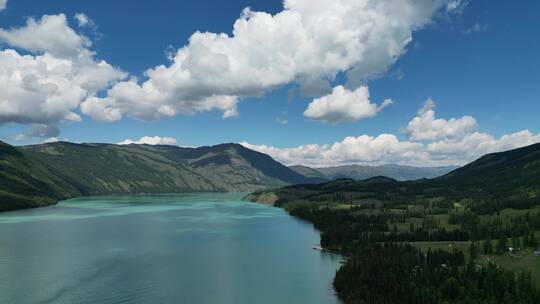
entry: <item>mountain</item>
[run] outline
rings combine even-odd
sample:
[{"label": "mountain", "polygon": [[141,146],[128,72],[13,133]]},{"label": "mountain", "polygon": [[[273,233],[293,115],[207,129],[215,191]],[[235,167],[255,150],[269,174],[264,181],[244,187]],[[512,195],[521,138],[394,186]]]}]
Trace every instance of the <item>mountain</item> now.
[{"label": "mountain", "polygon": [[14,209],[37,207],[54,203],[57,198],[63,197],[63,188],[64,182],[40,163],[35,161],[27,156],[22,149],[16,148],[6,144],[0,141],[0,211]]},{"label": "mountain", "polygon": [[[432,299],[432,303],[454,303],[456,299],[469,297],[471,303],[486,302],[489,286],[491,278],[524,276],[518,273],[525,273],[532,279],[528,286],[533,286],[540,276],[530,269],[539,269],[529,261],[538,246],[537,237],[540,226],[540,143],[519,149],[486,155],[467,165],[437,178],[408,181],[399,181],[384,177],[375,177],[364,180],[342,179],[315,185],[293,185],[271,191],[251,193],[244,199],[274,205],[285,209],[291,215],[312,223],[321,232],[320,249],[339,253],[349,257],[337,272],[333,282],[338,295],[347,303],[395,303],[407,298],[406,302],[415,303],[426,299],[423,290],[437,290],[443,281],[467,282],[468,286],[479,286],[474,293],[467,291],[461,296],[452,295],[447,299]],[[401,294],[393,294],[394,298],[386,298],[380,286],[392,286],[384,290],[391,293],[401,288]],[[374,275],[379,269],[385,269],[381,276]],[[417,273],[429,273],[426,277],[418,278]],[[518,284],[520,280],[510,282],[512,288]],[[460,290],[466,289],[463,284],[456,283]],[[538,303],[538,295],[529,302]],[[454,270],[449,272],[446,265],[451,265]],[[445,278],[433,283],[432,278]],[[413,282],[404,287],[401,282]],[[494,302],[504,302],[500,299],[490,300]],[[479,274],[491,272],[487,277]],[[418,300],[414,300],[414,295],[420,295]],[[371,288],[377,292],[365,292]],[[513,261],[506,262],[507,257]]]},{"label": "mountain", "polygon": [[244,192],[299,183],[310,183],[318,180],[305,177],[275,161],[267,155],[250,150],[238,144],[225,144],[208,147],[186,148],[171,146],[94,144],[77,144],[65,142],[58,142],[22,147],[15,147],[0,142],[0,211],[51,204],[59,200],[77,196],[111,194],[188,192],[199,191],[235,191]]},{"label": "mountain", "polygon": [[431,185],[450,185],[457,190],[483,192],[489,192],[501,197],[520,195],[527,198],[540,197],[540,144],[536,144],[508,151],[490,154],[486,155],[471,163],[463,167],[453,171],[430,182]]},{"label": "mountain", "polygon": [[289,166],[290,169],[304,176],[314,178],[318,178],[326,180],[328,180],[332,179],[327,176],[322,172],[320,170],[305,166],[299,165],[292,165],[294,166]]},{"label": "mountain", "polygon": [[384,176],[401,181],[416,180],[426,178],[432,178],[440,176],[455,170],[457,167],[453,166],[443,167],[417,167],[397,165],[391,165],[371,166],[351,165],[332,167],[312,168],[298,165],[289,167],[293,170],[305,176],[325,179],[330,180],[342,178],[349,178],[358,180],[362,180],[377,176]]},{"label": "mountain", "polygon": [[364,202],[409,202],[427,199],[435,201],[454,201],[467,199],[475,204],[496,204],[498,209],[502,206],[517,208],[525,208],[531,205],[540,204],[540,143],[530,146],[508,151],[486,155],[471,163],[439,177],[412,181],[399,181],[385,177],[375,177],[363,180],[339,179],[326,183],[311,185],[297,185],[289,186],[279,189],[256,192],[246,196],[248,200],[280,205],[293,201],[313,202],[330,201],[355,202],[360,204]]}]

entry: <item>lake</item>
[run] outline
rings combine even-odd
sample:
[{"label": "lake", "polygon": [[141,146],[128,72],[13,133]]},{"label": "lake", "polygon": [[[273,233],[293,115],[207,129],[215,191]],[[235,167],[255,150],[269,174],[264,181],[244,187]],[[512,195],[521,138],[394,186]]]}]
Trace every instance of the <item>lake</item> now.
[{"label": "lake", "polygon": [[340,257],[313,250],[319,243],[319,233],[308,223],[293,218],[280,209],[241,201],[242,194],[206,194],[191,194],[90,197],[69,200],[50,207],[4,213],[0,213],[0,303],[184,303],[202,304],[207,303],[253,304],[262,303],[339,303],[330,284],[339,265]]}]

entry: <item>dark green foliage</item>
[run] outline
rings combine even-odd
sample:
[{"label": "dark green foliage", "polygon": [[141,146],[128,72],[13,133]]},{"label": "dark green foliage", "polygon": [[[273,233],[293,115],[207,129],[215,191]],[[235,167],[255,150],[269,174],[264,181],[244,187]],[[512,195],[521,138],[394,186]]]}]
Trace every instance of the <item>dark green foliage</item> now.
[{"label": "dark green foliage", "polygon": [[[403,217],[391,212],[363,213],[364,209],[357,207],[345,209],[333,209],[329,206],[313,207],[303,205],[290,209],[291,214],[314,223],[315,227],[321,230],[321,246],[333,251],[337,251],[350,257],[345,265],[337,272],[334,283],[336,289],[346,303],[441,303],[445,302],[452,303],[537,303],[540,293],[529,274],[517,274],[500,268],[494,264],[481,266],[474,263],[479,253],[478,244],[472,240],[469,249],[470,262],[466,264],[464,253],[455,249],[451,251],[436,249],[430,249],[425,253],[403,241],[408,239],[438,241],[452,239],[470,240],[469,233],[460,230],[443,233],[444,229],[432,229],[425,225],[417,227],[411,223],[409,228],[404,232],[390,227],[389,223],[399,223]],[[495,251],[490,238],[483,241],[483,254],[504,253],[508,250],[508,239],[502,236],[496,242]],[[523,222],[524,217],[533,223],[537,216],[527,215],[519,219],[525,226],[530,227],[530,222]],[[531,240],[531,233],[527,232],[527,239]]]},{"label": "dark green foliage", "polygon": [[0,211],[42,206],[54,203],[57,199],[66,197],[62,190],[62,182],[57,176],[53,174],[43,165],[30,158],[21,150],[0,142]]},{"label": "dark green foliage", "polygon": [[482,191],[489,192],[493,191],[499,193],[512,192],[516,189],[521,189],[527,186],[538,186],[540,183],[540,143],[523,148],[497,153],[487,155],[470,164],[456,170],[436,180],[439,182],[454,184],[465,188],[470,187],[474,187]]},{"label": "dark green foliage", "polygon": [[536,235],[534,231],[531,231],[528,238],[528,244],[529,246],[534,248],[535,250],[538,249],[538,241]]},{"label": "dark green foliage", "polygon": [[321,179],[332,180],[342,178],[347,178],[359,180],[362,180],[377,176],[386,176],[400,181],[413,180],[418,180],[424,178],[434,178],[445,174],[457,168],[458,167],[416,167],[397,165],[365,166],[355,165],[350,165],[334,167],[313,168],[297,165],[289,167],[293,170],[305,176],[321,178]]},{"label": "dark green foliage", "polygon": [[[514,251],[520,247],[537,248],[540,241],[536,232],[540,230],[540,172],[540,144],[525,148],[489,155],[440,178],[410,182],[402,182],[380,177],[359,181],[343,179],[317,185],[299,185],[282,188],[271,192],[277,198],[276,205],[285,208],[293,215],[311,221],[321,232],[321,246],[336,251],[351,257],[338,272],[335,279],[335,286],[346,303],[538,303],[540,296],[530,274],[516,274],[492,264],[483,266],[474,264],[481,254],[509,255],[509,246]],[[468,253],[470,263],[465,263],[464,252],[432,250],[425,253],[408,245],[420,242],[470,242]],[[257,200],[257,194],[269,196],[267,192],[251,194],[250,198]]]},{"label": "dark green foliage", "polygon": [[484,240],[483,245],[483,253],[486,254],[491,254],[493,253],[493,249],[492,240],[490,239],[486,239],[488,240]]},{"label": "dark green foliage", "polygon": [[472,263],[466,264],[463,254],[458,251],[449,252],[441,250],[429,250],[426,254],[410,245],[388,244],[383,246],[368,244],[359,249],[353,257],[338,271],[334,280],[335,288],[346,303],[532,303],[536,303],[540,297],[540,292],[535,286],[530,276],[526,274],[515,275],[511,272],[500,268],[491,263],[482,268]]},{"label": "dark green foliage", "polygon": [[507,251],[508,249],[507,239],[506,237],[502,237],[498,239],[496,247],[496,252],[497,254],[501,254]]},{"label": "dark green foliage", "polygon": [[218,155],[204,159],[194,162],[193,164],[194,168],[203,167],[210,164],[220,165],[224,165],[231,164],[231,159],[228,155],[222,154],[218,154]]},{"label": "dark green foliage", "polygon": [[129,145],[123,146],[107,144],[77,144],[62,142],[16,148],[0,142],[0,211],[42,206],[54,203],[59,200],[77,196],[109,194],[188,192],[199,191],[252,191],[269,187],[283,186],[293,183],[308,183],[313,180],[304,177],[273,160],[268,156],[245,148],[236,144],[225,144],[212,147],[186,148],[171,146]]},{"label": "dark green foliage", "polygon": [[334,197],[334,202],[364,204],[369,200],[382,202],[387,204],[391,207],[405,203],[415,203],[420,198],[426,200],[433,198],[445,198],[440,202],[441,208],[446,209],[456,200],[467,199],[465,208],[471,211],[473,216],[481,214],[492,214],[507,208],[520,209],[527,209],[540,204],[540,143],[528,147],[485,156],[470,164],[438,178],[406,182],[377,182],[373,183],[371,179],[360,181],[349,179],[341,179],[318,185],[298,185],[284,188],[275,191],[281,200],[277,204],[284,204],[288,201],[301,199],[314,202],[326,200],[330,196]]},{"label": "dark green foliage", "polygon": [[469,248],[470,260],[474,261],[477,258],[478,254],[478,248],[476,243],[472,241]]}]

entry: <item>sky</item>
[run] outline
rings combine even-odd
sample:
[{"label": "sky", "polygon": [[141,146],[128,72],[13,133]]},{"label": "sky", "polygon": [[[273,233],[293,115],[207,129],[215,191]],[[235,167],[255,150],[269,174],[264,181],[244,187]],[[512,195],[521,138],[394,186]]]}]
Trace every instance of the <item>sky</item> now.
[{"label": "sky", "polygon": [[467,0],[265,0],[133,1],[58,0],[52,1],[0,0],[0,139],[16,146],[52,141],[166,144],[197,146],[234,142],[265,153],[286,164],[300,164],[318,167],[351,164],[379,164],[392,163],[420,166],[462,165],[482,155],[540,142],[540,68],[539,1],[528,0],[516,5],[507,1]]}]

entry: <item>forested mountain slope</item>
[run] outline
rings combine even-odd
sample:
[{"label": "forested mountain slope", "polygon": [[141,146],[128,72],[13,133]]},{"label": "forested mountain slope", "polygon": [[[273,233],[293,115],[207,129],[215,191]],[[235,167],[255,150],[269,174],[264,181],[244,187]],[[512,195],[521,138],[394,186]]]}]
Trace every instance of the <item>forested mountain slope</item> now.
[{"label": "forested mountain slope", "polygon": [[277,162],[267,155],[250,150],[238,144],[224,144],[210,147],[184,148],[171,146],[92,144],[77,144],[65,142],[59,142],[21,147],[13,147],[4,143],[0,143],[0,210],[6,210],[45,205],[61,199],[84,195],[210,191],[253,191],[270,187],[276,187],[299,183],[309,183],[315,180],[302,176]]},{"label": "forested mountain slope", "polygon": [[384,177],[375,177],[365,180],[341,179],[317,185],[295,185],[274,190],[251,193],[246,199],[281,206],[292,215],[311,222],[321,233],[321,247],[348,256],[347,262],[335,273],[334,286],[344,303],[537,303],[540,296],[540,261],[538,255],[540,240],[540,145],[533,145],[524,148],[487,155],[470,164],[438,178],[404,182]]},{"label": "forested mountain slope", "polygon": [[350,165],[331,167],[312,168],[298,165],[289,167],[299,173],[309,177],[323,178],[329,180],[344,178],[348,178],[360,180],[378,176],[384,176],[401,181],[416,180],[424,178],[432,178],[440,176],[458,168],[454,166],[440,167],[418,167],[390,164],[388,165],[372,166]]},{"label": "forested mountain slope", "polygon": [[[345,201],[368,202],[375,200],[380,201],[412,201],[425,198],[436,199],[471,199],[477,204],[495,204],[512,206],[533,204],[540,199],[540,143],[526,147],[508,151],[486,155],[467,165],[437,178],[403,182],[377,177],[364,180],[340,179],[326,183],[314,185],[294,185],[275,190],[263,192],[267,198],[269,192],[273,194],[275,201],[306,200],[318,201],[331,197]],[[256,200],[261,193],[253,193],[247,199]],[[374,180],[381,181],[374,184]]]}]

